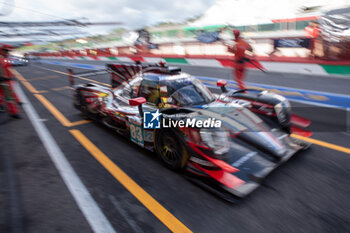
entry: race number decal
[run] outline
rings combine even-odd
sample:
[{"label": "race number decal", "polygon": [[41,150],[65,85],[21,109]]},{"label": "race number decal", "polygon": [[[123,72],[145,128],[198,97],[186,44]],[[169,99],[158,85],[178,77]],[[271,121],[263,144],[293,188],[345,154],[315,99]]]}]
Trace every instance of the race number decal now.
[{"label": "race number decal", "polygon": [[130,137],[131,141],[132,141],[137,144],[141,146],[144,146],[143,130],[141,126],[139,125],[134,124],[133,122],[129,122],[130,132]]},{"label": "race number decal", "polygon": [[153,142],[153,131],[146,130],[145,129],[143,133],[144,137],[144,141],[147,142]]}]

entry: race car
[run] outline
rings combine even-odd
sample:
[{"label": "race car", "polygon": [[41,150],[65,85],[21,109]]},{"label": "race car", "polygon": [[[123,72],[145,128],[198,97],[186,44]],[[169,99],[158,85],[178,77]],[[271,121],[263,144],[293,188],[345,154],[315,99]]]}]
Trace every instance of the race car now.
[{"label": "race car", "polygon": [[[310,144],[296,139],[290,136],[293,129],[291,109],[288,101],[282,96],[265,91],[244,90],[227,92],[225,80],[219,80],[218,85],[224,92],[219,95],[213,94],[201,81],[175,67],[169,67],[165,64],[119,64],[107,64],[107,71],[111,73],[112,89],[93,83],[74,85],[74,106],[81,111],[85,118],[98,121],[139,145],[156,153],[165,166],[173,170],[181,171],[191,180],[226,199],[231,201],[241,199],[257,188],[265,177],[278,166],[300,151],[308,148]],[[306,119],[294,117],[294,122],[299,123],[298,127],[309,125]],[[71,79],[77,76],[70,69]]]},{"label": "race car", "polygon": [[14,56],[10,56],[4,61],[9,63],[13,66],[24,66],[28,65],[28,60],[25,58]]}]

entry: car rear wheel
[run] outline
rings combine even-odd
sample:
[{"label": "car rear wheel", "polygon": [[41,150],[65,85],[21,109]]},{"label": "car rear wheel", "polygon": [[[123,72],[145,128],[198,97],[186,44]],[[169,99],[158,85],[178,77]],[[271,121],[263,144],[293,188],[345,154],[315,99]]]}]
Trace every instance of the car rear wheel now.
[{"label": "car rear wheel", "polygon": [[157,154],[165,165],[169,168],[173,170],[180,170],[184,168],[189,158],[189,155],[187,150],[181,139],[173,131],[169,130],[161,130],[156,133],[155,144],[155,149]]}]

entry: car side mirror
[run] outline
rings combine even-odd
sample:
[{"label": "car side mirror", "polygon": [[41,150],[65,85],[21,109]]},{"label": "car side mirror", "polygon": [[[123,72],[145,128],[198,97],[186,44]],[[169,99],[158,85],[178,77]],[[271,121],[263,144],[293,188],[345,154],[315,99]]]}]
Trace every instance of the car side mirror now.
[{"label": "car side mirror", "polygon": [[129,105],[132,106],[139,106],[145,103],[146,103],[146,99],[143,97],[139,97],[135,98],[129,99]]},{"label": "car side mirror", "polygon": [[226,86],[227,85],[227,81],[225,80],[221,80],[223,79],[217,81],[217,86],[219,87]]},{"label": "car side mirror", "polygon": [[221,80],[223,79],[217,81],[217,86],[221,88],[222,92],[227,92],[226,85],[227,85],[227,81],[225,80]]}]

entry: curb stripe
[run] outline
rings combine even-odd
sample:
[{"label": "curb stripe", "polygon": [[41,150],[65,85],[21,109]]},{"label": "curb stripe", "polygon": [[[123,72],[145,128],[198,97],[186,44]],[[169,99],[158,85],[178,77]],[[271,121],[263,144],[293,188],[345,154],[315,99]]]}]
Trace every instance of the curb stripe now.
[{"label": "curb stripe", "polygon": [[321,65],[328,74],[332,74],[345,75],[350,75],[350,66],[336,65]]},{"label": "curb stripe", "polygon": [[182,58],[164,58],[164,60],[168,63],[176,63],[185,64],[189,64],[186,59]]}]

